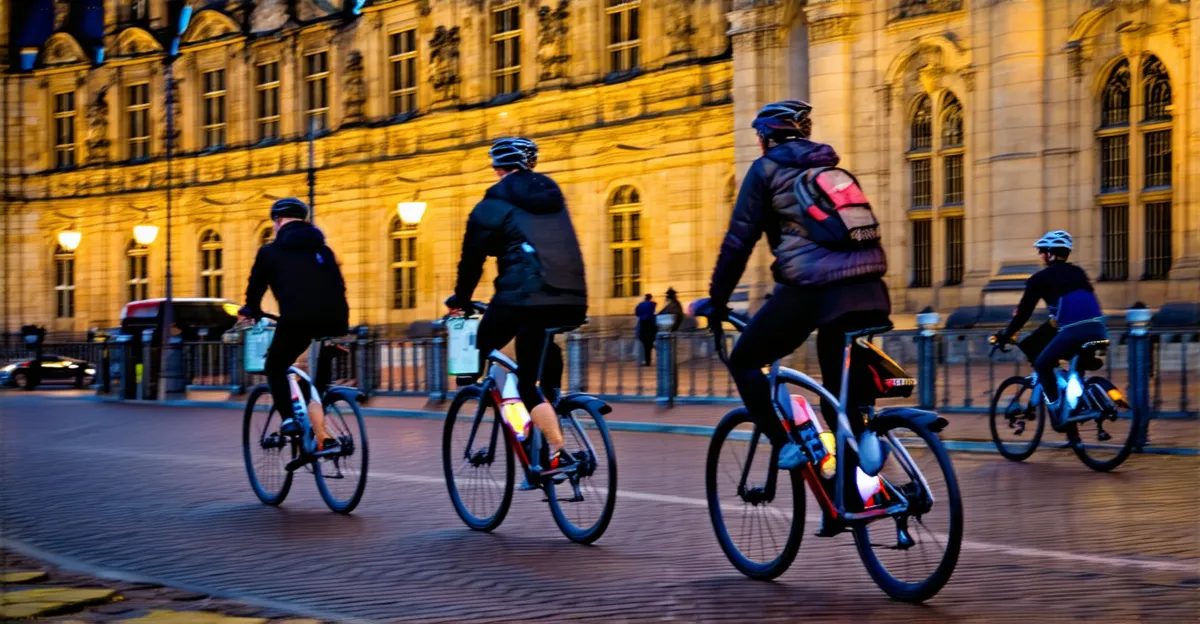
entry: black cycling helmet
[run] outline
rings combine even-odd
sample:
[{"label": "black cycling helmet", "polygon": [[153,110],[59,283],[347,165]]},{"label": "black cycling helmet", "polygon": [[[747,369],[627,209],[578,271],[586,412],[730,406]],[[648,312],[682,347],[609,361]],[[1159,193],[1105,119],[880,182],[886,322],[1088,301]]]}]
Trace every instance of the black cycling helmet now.
[{"label": "black cycling helmet", "polygon": [[811,133],[811,122],[809,118],[812,108],[809,103],[798,100],[786,100],[769,104],[760,109],[751,125],[761,138],[779,141],[808,138]]},{"label": "black cycling helmet", "polygon": [[307,220],[309,216],[309,210],[307,205],[303,201],[293,197],[277,199],[273,204],[271,210],[271,219],[290,218]]},{"label": "black cycling helmet", "polygon": [[538,147],[534,142],[528,139],[517,137],[498,139],[489,151],[493,167],[506,169],[515,168],[526,170],[531,170],[536,166],[538,158]]}]

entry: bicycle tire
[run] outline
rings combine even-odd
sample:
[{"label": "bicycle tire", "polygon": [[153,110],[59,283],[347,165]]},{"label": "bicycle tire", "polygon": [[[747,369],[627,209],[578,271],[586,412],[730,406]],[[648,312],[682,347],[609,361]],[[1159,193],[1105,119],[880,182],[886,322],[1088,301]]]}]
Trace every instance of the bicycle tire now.
[{"label": "bicycle tire", "polygon": [[[361,501],[366,487],[368,471],[369,449],[364,419],[357,401],[349,400],[341,396],[336,396],[325,407],[327,433],[340,434],[343,449],[347,448],[346,432],[335,431],[336,427],[331,427],[330,414],[332,410],[344,424],[353,428],[354,424],[346,423],[341,411],[337,406],[342,403],[348,405],[358,429],[358,438],[350,437],[350,455],[341,455],[331,458],[320,458],[313,462],[313,471],[319,493],[326,504],[331,510],[341,514],[350,514]],[[361,464],[358,471],[357,482],[348,498],[340,501],[331,490],[327,481],[335,477],[325,474],[331,466],[339,474],[345,474],[342,465],[347,457],[361,458]]]},{"label": "bicycle tire", "polygon": [[1002,382],[993,395],[989,410],[989,427],[993,442],[1000,454],[1010,461],[1021,462],[1029,457],[1036,451],[1044,432],[1046,421],[1046,414],[1044,403],[1040,401],[1034,409],[1036,414],[1036,422],[1033,434],[1024,450],[1015,451],[1000,439],[999,427],[1008,425],[1005,413],[998,413],[999,402],[1005,389],[1011,385],[1020,385],[1031,392],[1033,388],[1027,377],[1017,376],[1012,376]]},{"label": "bicycle tire", "polygon": [[[1079,430],[1079,423],[1068,423],[1065,429],[1069,444],[1076,455],[1084,465],[1096,472],[1109,472],[1117,468],[1129,458],[1138,439],[1148,423],[1147,416],[1136,410],[1130,409],[1130,416],[1132,420],[1129,435],[1113,457],[1107,460],[1096,459],[1088,454],[1088,445],[1083,442]],[[1085,387],[1085,393],[1093,380],[1089,378]]]},{"label": "bicycle tire", "polygon": [[[944,475],[948,495],[944,501],[950,512],[950,521],[948,542],[941,560],[931,575],[919,583],[907,583],[893,576],[875,554],[870,542],[869,525],[856,526],[853,530],[857,550],[868,573],[880,588],[891,597],[902,602],[921,603],[935,596],[949,580],[956,566],[961,550],[964,524],[962,500],[955,472],[948,453],[938,437],[925,427],[909,421],[900,421],[895,423],[917,434],[935,458]],[[878,433],[882,436],[895,427],[890,427]],[[879,520],[874,524],[882,524],[887,520]]]},{"label": "bicycle tire", "polygon": [[[783,574],[795,560],[802,540],[805,520],[805,496],[803,480],[797,473],[785,471],[791,483],[792,507],[791,527],[783,548],[775,559],[764,563],[756,563],[744,555],[731,538],[721,510],[718,489],[718,474],[721,449],[731,432],[740,425],[755,422],[744,407],[733,410],[724,416],[714,431],[707,455],[706,468],[706,495],[710,518],[718,541],[724,553],[734,567],[745,576],[757,580],[771,580]],[[769,451],[770,443],[761,433],[758,437]]]},{"label": "bicycle tire", "polygon": [[[609,430],[603,417],[598,410],[582,402],[564,401],[559,407],[565,441],[572,434],[568,427],[574,428],[574,434],[579,435],[581,441],[589,437],[575,415],[576,411],[586,412],[595,424],[595,430],[604,446],[604,459],[607,463],[607,482],[601,486],[605,489],[596,491],[597,495],[603,496],[603,503],[600,512],[589,527],[579,527],[570,518],[556,492],[558,485],[570,486],[569,483],[556,484],[552,478],[545,481],[545,492],[555,522],[563,534],[571,541],[582,544],[592,544],[603,535],[611,521],[615,507],[617,491],[617,467],[616,456]],[[566,446],[567,450],[573,452],[580,450]],[[596,450],[596,455],[601,453],[592,443],[592,448]],[[596,456],[595,461],[599,462],[600,458]]]},{"label": "bicycle tire", "polygon": [[[507,435],[502,429],[495,432],[499,444],[503,444],[503,455],[506,464],[504,476],[505,480],[499,506],[492,515],[485,517],[476,516],[468,508],[462,497],[455,475],[454,469],[457,457],[452,447],[454,430],[462,406],[470,399],[478,399],[480,408],[472,418],[478,420],[481,424],[490,421],[493,427],[503,427],[498,410],[491,400],[491,396],[483,393],[478,385],[460,389],[449,409],[444,423],[442,452],[444,474],[450,498],[456,512],[468,527],[474,530],[489,532],[500,526],[509,511],[513,496],[515,475],[514,454]],[[492,431],[480,425],[478,432],[490,435]]]},{"label": "bicycle tire", "polygon": [[[253,448],[261,448],[261,441],[270,425],[272,419],[278,415],[278,411],[272,405],[261,428],[253,426],[254,417],[257,412],[255,405],[262,396],[271,396],[267,385],[261,385],[251,388],[244,411],[243,426],[243,457],[247,473],[252,489],[262,503],[278,507],[286,498],[292,485],[294,472],[285,470],[278,488],[267,488],[257,474],[252,449],[252,440],[258,440],[259,444]],[[286,453],[285,464],[291,459],[293,444],[287,443],[280,450]],[[261,430],[257,438],[253,438],[255,430]]]}]

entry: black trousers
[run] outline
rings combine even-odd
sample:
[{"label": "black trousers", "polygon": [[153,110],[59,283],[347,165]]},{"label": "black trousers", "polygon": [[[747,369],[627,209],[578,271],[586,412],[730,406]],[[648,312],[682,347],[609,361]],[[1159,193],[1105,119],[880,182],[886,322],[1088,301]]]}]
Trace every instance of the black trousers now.
[{"label": "black trousers", "polygon": [[[314,339],[328,335],[317,328],[299,324],[289,324],[281,323],[276,328],[267,356],[264,370],[274,403],[281,416],[285,420],[294,416],[287,376],[287,371],[308,348]],[[318,369],[312,376],[319,392],[323,392],[329,385],[332,373],[330,357],[333,352],[327,353],[323,349],[318,358]]]},{"label": "black trousers", "polygon": [[[481,359],[481,371],[488,355],[494,350],[500,349],[515,338],[516,358],[519,365],[517,373],[518,387],[523,403],[530,410],[545,400],[555,402],[562,382],[563,364],[561,349],[552,340],[547,347],[546,329],[581,324],[586,317],[586,305],[517,306],[494,304],[489,306],[480,323],[476,337]],[[538,375],[539,367],[542,371],[540,390]],[[542,362],[543,351],[546,358]]]},{"label": "black trousers", "polygon": [[[745,405],[761,431],[777,445],[787,442],[786,433],[774,412],[769,382],[762,368],[798,349],[814,330],[818,330],[818,357],[822,383],[836,398],[840,391],[846,332],[889,324],[888,312],[883,311],[851,312],[820,325],[816,316],[817,307],[801,291],[779,287],[751,320],[730,355],[730,370]],[[822,401],[821,410],[830,430],[837,431],[836,409]]]},{"label": "black trousers", "polygon": [[647,322],[639,321],[637,328],[637,332],[638,338],[643,347],[643,361],[646,366],[651,365],[652,357],[652,353],[654,349],[657,333],[657,327]]}]

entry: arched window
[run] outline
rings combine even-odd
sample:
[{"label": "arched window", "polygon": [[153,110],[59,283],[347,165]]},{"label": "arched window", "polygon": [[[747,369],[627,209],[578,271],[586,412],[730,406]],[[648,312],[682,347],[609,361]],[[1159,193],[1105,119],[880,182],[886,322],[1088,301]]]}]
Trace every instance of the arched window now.
[{"label": "arched window", "polygon": [[223,244],[220,236],[215,230],[209,229],[201,233],[199,250],[200,254],[200,269],[201,289],[202,297],[221,298],[223,290]]},{"label": "arched window", "polygon": [[[962,282],[965,266],[965,231],[963,217],[965,197],[965,152],[966,134],[963,105],[953,93],[946,92],[935,98],[922,93],[913,104],[909,119],[909,147],[910,191],[909,214],[911,229],[911,288],[921,288],[933,286],[935,247],[940,247],[944,254],[944,285],[956,285]],[[941,239],[935,242],[935,222],[940,220]],[[935,99],[938,103],[935,115]]]},{"label": "arched window", "polygon": [[933,194],[932,165],[932,105],[929,96],[922,95],[913,106],[909,126],[910,209],[912,238],[911,243],[913,269],[910,283],[913,288],[928,287],[932,282],[932,227],[931,214]]},{"label": "arched window", "polygon": [[922,95],[914,107],[911,125],[911,141],[910,150],[915,151],[929,150],[932,145],[932,105],[929,97]]},{"label": "arched window", "polygon": [[[1121,281],[1129,278],[1131,260],[1129,239],[1140,221],[1143,239],[1143,280],[1167,279],[1173,263],[1172,235],[1173,187],[1173,93],[1169,73],[1160,59],[1148,54],[1138,64],[1122,58],[1109,72],[1099,96],[1100,119],[1096,133],[1099,167],[1101,262],[1100,279]],[[1139,85],[1141,116],[1131,115],[1132,85]],[[1142,165],[1142,180],[1131,180],[1130,162],[1137,158]]]},{"label": "arched window", "polygon": [[962,283],[965,266],[964,218],[961,211],[964,201],[964,141],[963,108],[960,102],[951,92],[944,96],[939,119],[941,142],[939,146],[939,156],[942,161],[942,195],[943,247],[945,256],[944,285],[956,285]]},{"label": "arched window", "polygon": [[391,255],[391,264],[393,288],[393,297],[392,308],[399,310],[416,308],[417,278],[417,226],[413,224],[405,224],[398,217],[392,220],[391,233],[392,250]]},{"label": "arched window", "polygon": [[55,288],[56,306],[56,318],[73,318],[75,313],[75,254],[59,245],[56,249],[54,257],[56,276]]},{"label": "arched window", "polygon": [[127,263],[127,300],[131,302],[149,298],[148,288],[149,284],[148,264],[149,248],[131,239],[126,249]]},{"label": "arched window", "polygon": [[609,205],[610,229],[610,248],[612,260],[612,280],[611,289],[612,297],[616,298],[641,296],[642,269],[641,202],[639,193],[633,186],[621,186],[613,195]]}]

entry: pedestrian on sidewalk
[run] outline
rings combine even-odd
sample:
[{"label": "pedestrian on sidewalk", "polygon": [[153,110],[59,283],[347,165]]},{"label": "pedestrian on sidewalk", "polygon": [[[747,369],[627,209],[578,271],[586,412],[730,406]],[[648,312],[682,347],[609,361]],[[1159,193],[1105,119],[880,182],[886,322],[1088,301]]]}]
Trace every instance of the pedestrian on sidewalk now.
[{"label": "pedestrian on sidewalk", "polygon": [[636,332],[639,340],[643,346],[643,366],[651,366],[651,356],[657,331],[656,324],[656,307],[651,294],[646,294],[643,301],[636,306],[634,313],[637,319],[636,326]]},{"label": "pedestrian on sidewalk", "polygon": [[671,332],[678,331],[684,319],[683,308],[678,300],[676,291],[672,288],[668,288],[666,292],[666,302],[658,315],[671,315],[672,319],[670,329]]}]

